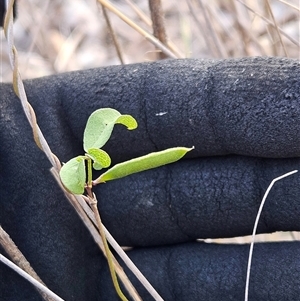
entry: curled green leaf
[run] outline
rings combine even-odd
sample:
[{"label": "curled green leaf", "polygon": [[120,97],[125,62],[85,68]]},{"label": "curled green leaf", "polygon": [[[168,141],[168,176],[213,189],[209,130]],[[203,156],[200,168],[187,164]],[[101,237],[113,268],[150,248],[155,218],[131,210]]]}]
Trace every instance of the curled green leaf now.
[{"label": "curled green leaf", "polygon": [[79,156],[70,160],[62,166],[61,170],[60,171],[60,177],[63,184],[66,189],[75,194],[82,194],[84,191],[84,189],[86,181],[85,160],[85,156]]},{"label": "curled green leaf", "polygon": [[192,150],[194,147],[190,148],[180,147],[172,148],[157,152],[154,152],[147,155],[130,160],[117,164],[113,167],[108,170],[95,180],[94,179],[93,184],[97,184],[120,178],[139,172],[154,168],[174,162],[182,158],[187,152]]},{"label": "curled green leaf", "polygon": [[91,114],[87,122],[86,127],[84,133],[84,141],[83,145],[86,152],[92,148],[101,148],[107,142],[111,135],[113,128],[116,123],[122,124],[126,126],[130,129],[133,129],[137,127],[137,123],[133,117],[129,115],[121,115],[117,110],[109,108],[103,108],[97,110]]},{"label": "curled green leaf", "polygon": [[94,161],[93,164],[94,169],[98,170],[109,167],[111,163],[111,159],[110,157],[104,150],[96,148],[91,148],[90,150],[89,148],[87,155]]},{"label": "curled green leaf", "polygon": [[137,128],[138,125],[136,120],[130,115],[122,115],[117,119],[116,123],[121,124],[122,124],[128,128],[128,130],[132,130]]}]

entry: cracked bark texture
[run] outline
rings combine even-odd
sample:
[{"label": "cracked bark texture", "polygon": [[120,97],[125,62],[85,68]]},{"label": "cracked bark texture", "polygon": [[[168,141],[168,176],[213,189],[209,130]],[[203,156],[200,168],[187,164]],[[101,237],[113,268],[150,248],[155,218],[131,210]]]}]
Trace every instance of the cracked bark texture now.
[{"label": "cracked bark texture", "polygon": [[[100,210],[104,223],[121,244],[138,247],[128,253],[166,300],[242,300],[245,282],[248,246],[194,243],[196,238],[225,237],[250,234],[262,196],[272,179],[286,172],[299,168],[300,158],[300,65],[298,60],[279,58],[244,58],[225,60],[171,60],[80,71],[25,81],[28,98],[35,110],[38,122],[53,151],[64,162],[82,153],[82,135],[87,118],[95,110],[102,107],[112,107],[124,114],[131,114],[138,120],[139,128],[131,132],[117,125],[111,139],[104,148],[116,163],[154,151],[174,146],[196,147],[185,159],[174,164],[111,182],[96,188]],[[32,133],[10,84],[0,84],[0,222],[47,285],[65,300],[117,300],[111,287],[105,261],[86,230],[65,199],[49,172],[50,165],[33,141]],[[299,242],[287,243],[282,242],[255,245],[253,267],[250,283],[250,300],[298,300],[300,283]],[[300,176],[296,174],[275,184],[266,202],[258,228],[259,233],[293,230],[300,230],[299,214]],[[40,296],[27,283],[0,264],[0,299],[5,301],[26,300],[40,300]],[[144,300],[150,300],[146,293],[140,290]]]}]

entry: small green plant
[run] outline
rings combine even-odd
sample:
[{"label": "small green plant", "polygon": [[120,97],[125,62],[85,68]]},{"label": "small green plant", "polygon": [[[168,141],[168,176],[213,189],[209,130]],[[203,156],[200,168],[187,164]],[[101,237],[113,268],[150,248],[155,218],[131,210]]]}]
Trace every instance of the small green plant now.
[{"label": "small green plant", "polygon": [[98,210],[96,197],[92,191],[92,187],[98,184],[117,179],[139,172],[158,167],[167,164],[172,163],[180,159],[189,151],[194,148],[176,147],[153,153],[117,164],[103,173],[96,179],[92,181],[92,168],[99,170],[110,167],[111,162],[111,158],[105,151],[101,149],[109,139],[115,124],[122,124],[130,130],[137,129],[137,122],[131,115],[122,115],[116,110],[109,108],[103,108],[92,113],[87,122],[83,139],[83,146],[85,153],[70,160],[61,167],[60,174],[61,180],[65,188],[72,193],[77,194],[83,194],[85,189],[87,193],[87,199],[94,212],[97,222],[99,230],[104,246],[113,283],[117,293],[122,300],[127,300],[119,286],[111,255],[103,228]]}]

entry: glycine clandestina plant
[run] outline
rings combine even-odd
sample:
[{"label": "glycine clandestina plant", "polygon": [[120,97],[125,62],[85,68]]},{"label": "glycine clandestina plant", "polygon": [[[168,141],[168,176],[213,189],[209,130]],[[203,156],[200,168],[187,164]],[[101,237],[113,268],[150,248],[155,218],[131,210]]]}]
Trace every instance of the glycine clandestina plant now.
[{"label": "glycine clandestina plant", "polygon": [[117,164],[102,174],[96,179],[92,181],[92,165],[95,170],[99,170],[110,167],[111,161],[110,157],[105,151],[101,149],[109,139],[115,124],[122,124],[130,130],[137,128],[137,122],[132,116],[120,114],[117,110],[109,108],[101,108],[92,113],[87,122],[83,139],[83,146],[85,153],[70,160],[62,166],[60,173],[60,177],[63,184],[66,189],[74,194],[83,194],[86,189],[90,203],[96,217],[101,237],[103,241],[112,279],[117,293],[122,300],[127,300],[120,288],[117,279],[110,251],[106,239],[105,234],[97,207],[95,197],[92,191],[92,186],[102,183],[127,176],[135,173],[154,168],[167,164],[172,163],[180,159],[189,151],[194,148],[178,147],[171,148],[161,151],[152,153]]},{"label": "glycine clandestina plant", "polygon": [[[121,178],[134,173],[154,168],[177,161],[193,148],[176,147],[153,153],[120,163],[109,169],[94,181],[91,178],[92,172],[89,166],[93,161],[93,168],[97,170],[110,167],[111,161],[110,157],[102,148],[110,137],[115,124],[123,124],[130,130],[137,128],[137,122],[131,115],[122,115],[116,110],[109,108],[103,108],[92,113],[87,122],[84,134],[83,143],[83,147],[86,154],[73,158],[63,165],[60,172],[60,177],[63,184],[69,191],[75,194],[83,194],[85,188],[90,184],[94,185],[116,179]],[[87,162],[87,167],[88,175],[86,176],[85,162]]]}]

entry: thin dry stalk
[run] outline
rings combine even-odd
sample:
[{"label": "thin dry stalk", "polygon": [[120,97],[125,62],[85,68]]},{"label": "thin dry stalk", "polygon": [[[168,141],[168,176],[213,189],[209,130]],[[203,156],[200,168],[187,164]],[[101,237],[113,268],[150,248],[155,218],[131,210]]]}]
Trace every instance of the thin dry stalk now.
[{"label": "thin dry stalk", "polygon": [[[134,3],[133,4],[132,0],[125,0],[128,4],[135,12],[140,19],[149,27],[152,27],[152,22],[150,18]],[[167,40],[166,44],[171,51],[178,57],[176,58],[183,58],[184,56],[174,43],[168,39]]]},{"label": "thin dry stalk", "polygon": [[234,24],[237,29],[238,33],[239,32],[241,39],[243,42],[243,46],[244,54],[248,56],[250,55],[249,46],[250,39],[248,34],[248,30],[245,29],[243,25],[240,21],[240,14],[239,14],[236,6],[236,2],[233,0],[229,1],[229,3],[232,10],[233,14],[232,13],[234,20]]},{"label": "thin dry stalk", "polygon": [[[37,274],[31,266],[30,264],[25,257],[21,252],[7,233],[0,225],[0,244],[15,264],[36,280],[45,286],[47,286],[45,284]],[[44,300],[48,301],[52,301],[55,300],[47,295],[43,290],[37,289],[39,293],[40,293]]]},{"label": "thin dry stalk", "polygon": [[[279,19],[277,19],[277,24],[278,26],[287,24],[288,23],[293,21],[297,22],[299,16],[300,15],[295,12],[291,11],[288,15],[286,15]],[[267,34],[268,31],[267,31],[266,27],[264,27],[257,31],[257,36],[262,36],[266,34]]]},{"label": "thin dry stalk", "polygon": [[289,6],[294,9],[298,11],[299,12],[300,12],[300,8],[295,6],[290,3],[287,2],[283,0],[276,0],[282,3],[287,5],[288,6]]},{"label": "thin dry stalk", "polygon": [[[129,5],[135,12],[137,15],[148,27],[152,27],[152,22],[150,18],[134,3],[133,4],[132,0],[125,0]],[[167,44],[166,44],[171,51],[178,57],[176,58],[183,58],[184,56],[174,43],[171,40],[167,39]]]},{"label": "thin dry stalk", "polygon": [[61,166],[59,161],[56,156],[52,153],[50,148],[39,127],[37,124],[34,110],[28,102],[23,83],[19,72],[18,63],[18,58],[17,51],[14,45],[13,36],[13,13],[12,15],[14,0],[11,0],[8,7],[6,17],[5,15],[4,30],[8,44],[10,64],[13,71],[13,87],[14,91],[21,101],[22,106],[28,121],[31,127],[32,127],[34,140],[39,148],[44,151],[48,159],[54,167],[59,170]]},{"label": "thin dry stalk", "polygon": [[205,7],[207,11],[209,19],[211,20],[211,24],[216,36],[216,40],[218,44],[218,47],[220,47],[220,50],[224,58],[230,57],[228,51],[224,42],[224,39],[226,39],[226,34],[229,36],[231,32],[223,22],[219,15],[219,14],[215,6],[206,4],[205,3]]},{"label": "thin dry stalk", "polygon": [[[245,8],[246,9],[245,14],[245,16],[241,16],[240,9],[245,7],[239,7],[237,6],[235,1],[233,1],[233,3],[237,12],[237,18],[242,31],[245,36],[245,40],[244,41],[246,44],[245,50],[248,56],[254,55],[253,54],[253,49],[249,48],[252,46],[255,47],[255,48],[258,53],[258,55],[267,55],[267,53],[257,38],[257,33],[254,31],[249,30],[250,25],[249,22],[245,23],[246,22],[242,22],[246,20],[248,21],[249,15],[247,14],[248,10]],[[242,19],[243,21],[241,21],[241,17]],[[234,45],[231,47],[235,47]]]},{"label": "thin dry stalk", "polygon": [[54,63],[54,68],[57,72],[61,72],[66,69],[70,61],[78,46],[82,41],[84,37],[84,35],[79,26],[78,26],[74,28],[74,29],[68,37],[64,42],[58,53]]},{"label": "thin dry stalk", "polygon": [[44,300],[64,301],[63,299],[58,296],[41,283],[34,278],[8,259],[4,256],[1,253],[0,255],[0,261],[16,272],[25,279],[34,285],[38,290],[38,291],[43,292],[43,296],[45,294],[49,296],[52,299],[46,299]]},{"label": "thin dry stalk", "polygon": [[289,11],[289,12],[276,20],[278,26],[279,25],[283,25],[283,26],[290,22],[294,22],[293,21],[299,25],[299,13],[293,11]]},{"label": "thin dry stalk", "polygon": [[106,8],[102,5],[101,6],[102,10],[108,29],[113,41],[117,54],[118,57],[122,65],[124,64],[124,59],[122,53],[121,48],[119,43],[115,32],[111,24],[109,16],[108,16]]},{"label": "thin dry stalk", "polygon": [[109,10],[115,14],[126,23],[134,29],[139,33],[146,39],[168,56],[168,57],[173,58],[177,58],[177,56],[170,50],[165,46],[156,38],[145,30],[143,29],[134,22],[124,14],[120,11],[108,1],[106,0],[96,0],[104,6]]},{"label": "thin dry stalk", "polygon": [[[149,0],[149,7],[152,21],[153,35],[165,45],[167,46],[167,38],[165,26],[164,21],[164,16],[162,7],[161,2],[160,0]],[[162,53],[164,52],[160,52],[158,53],[159,59],[163,59],[167,58],[166,54]]]},{"label": "thin dry stalk", "polygon": [[[282,46],[285,56],[288,57],[287,51],[285,46],[282,40],[281,34],[280,33],[278,29],[278,26],[273,13],[269,0],[265,0],[265,3],[266,9],[271,17],[272,20],[275,26],[273,32],[274,39],[276,37],[278,37],[279,41]],[[273,42],[275,55],[279,56],[278,51],[278,50],[276,46],[276,41]]]},{"label": "thin dry stalk", "polygon": [[208,35],[211,37],[213,42],[214,48],[218,55],[218,58],[225,58],[228,56],[225,49],[224,48],[217,35],[217,31],[215,29],[213,25],[212,19],[210,15],[212,15],[210,11],[210,7],[204,4],[202,0],[198,0],[199,5],[201,9],[206,22],[208,31]]},{"label": "thin dry stalk", "polygon": [[[256,15],[260,18],[262,19],[268,24],[274,27],[275,27],[275,24],[274,24],[269,20],[268,19],[257,12],[252,8],[240,0],[235,0],[237,1],[243,5],[250,11]],[[293,38],[282,29],[281,28],[277,26],[278,31],[284,36],[291,41],[291,42],[299,47],[300,47],[300,45],[299,41],[298,41]]]},{"label": "thin dry stalk", "polygon": [[210,40],[208,37],[208,34],[206,34],[204,26],[201,23],[199,19],[196,15],[195,10],[191,1],[192,0],[186,0],[190,13],[193,19],[197,26],[199,31],[203,37],[207,47],[210,51],[212,53],[213,57],[217,57],[217,55],[216,51],[214,47],[212,47]]},{"label": "thin dry stalk", "polygon": [[261,202],[256,218],[255,223],[253,228],[252,239],[250,246],[249,256],[248,260],[247,271],[246,281],[245,290],[245,301],[248,301],[250,275],[252,258],[256,232],[261,213],[266,200],[268,195],[274,184],[278,181],[282,179],[298,172],[298,170],[295,170],[274,179],[273,179],[266,191]]},{"label": "thin dry stalk", "polygon": [[[245,51],[247,55],[252,56],[254,50],[254,55],[267,55],[266,51],[259,41],[257,36],[258,36],[257,32],[254,30],[249,30],[250,26],[251,28],[251,23],[249,14],[249,10],[245,7],[237,4],[234,0],[232,0],[232,4],[231,9],[235,12],[232,18],[236,18],[239,26],[238,31],[240,30],[243,32],[244,38],[244,43],[246,43]],[[230,46],[232,50],[228,49],[231,52],[233,52],[233,46],[235,49],[235,43],[231,43],[231,46]],[[244,8],[245,9],[244,11],[240,10]]]},{"label": "thin dry stalk", "polygon": [[[274,56],[278,56],[279,54],[278,47],[277,49],[278,38],[279,40],[278,35],[276,30],[273,26],[269,25],[266,25],[266,30],[267,28],[268,35],[270,42],[270,47],[272,50],[272,55]],[[272,14],[269,8],[268,4],[268,0],[264,0],[263,5],[266,17],[271,17],[272,19]]]},{"label": "thin dry stalk", "polygon": [[152,22],[149,18],[136,4],[131,1],[133,0],[125,0],[128,4],[135,12],[140,19],[149,27],[152,27]]},{"label": "thin dry stalk", "polygon": [[[267,56],[267,52],[266,51],[258,40],[256,36],[250,32],[247,32],[247,33],[249,37],[249,38],[255,47],[256,47],[260,54],[261,55]],[[247,28],[243,27],[245,28],[243,29],[247,31]]]},{"label": "thin dry stalk", "polygon": [[212,40],[211,35],[208,34],[208,30],[207,28],[208,24],[205,16],[207,15],[203,13],[201,14],[204,16],[205,22],[201,21],[200,20],[195,11],[195,8],[191,1],[192,0],[186,0],[189,8],[190,13],[194,21],[195,22],[199,32],[203,38],[205,42],[206,46],[208,50],[212,55],[212,57],[216,58],[220,56],[220,51],[215,46],[215,45]]}]

